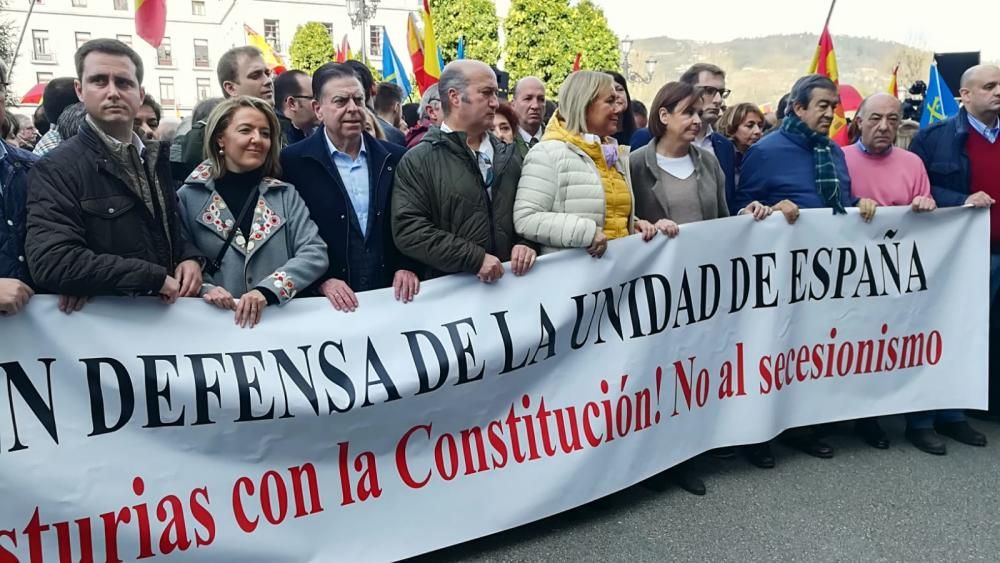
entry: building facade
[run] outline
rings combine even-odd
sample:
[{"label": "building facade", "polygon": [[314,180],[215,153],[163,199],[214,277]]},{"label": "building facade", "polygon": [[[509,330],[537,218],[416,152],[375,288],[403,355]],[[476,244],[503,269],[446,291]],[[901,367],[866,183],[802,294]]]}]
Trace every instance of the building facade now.
[{"label": "building facade", "polygon": [[[264,36],[284,59],[288,68],[292,68],[289,50],[294,34],[300,25],[313,21],[323,23],[330,31],[334,46],[338,47],[346,34],[353,52],[363,46],[374,68],[381,68],[383,27],[387,30],[399,57],[407,64],[406,41],[406,20],[410,12],[420,10],[421,0],[381,0],[373,17],[367,22],[353,27],[348,4],[353,8],[360,2],[349,0],[167,0],[167,19],[165,37],[159,49],[154,48],[135,34],[134,0],[36,0],[32,10],[28,1],[10,2],[3,16],[11,20],[18,31],[24,28],[24,38],[13,66],[10,91],[18,98],[34,86],[60,76],[76,76],[73,55],[78,46],[93,38],[106,37],[116,38],[132,46],[143,59],[145,68],[143,87],[163,106],[165,116],[187,114],[201,100],[222,95],[215,70],[218,58],[231,47],[247,44],[244,25]],[[36,105],[20,104],[25,114]]]}]

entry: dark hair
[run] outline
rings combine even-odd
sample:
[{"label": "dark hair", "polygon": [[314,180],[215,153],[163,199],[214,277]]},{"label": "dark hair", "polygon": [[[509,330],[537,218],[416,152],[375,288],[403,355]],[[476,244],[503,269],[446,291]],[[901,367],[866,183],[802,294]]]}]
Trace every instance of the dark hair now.
[{"label": "dark hair", "polygon": [[708,63],[696,63],[690,67],[683,73],[679,79],[680,81],[694,86],[698,84],[699,79],[701,72],[708,72],[716,76],[720,76],[725,78],[726,74],[721,68],[716,65]]},{"label": "dark hair", "polygon": [[58,77],[50,81],[44,88],[42,104],[46,116],[50,124],[55,124],[65,108],[79,101],[75,88],[74,79],[71,77]]},{"label": "dark hair", "polygon": [[641,101],[637,100],[632,100],[630,110],[633,114],[637,114],[644,117],[648,117],[648,112],[646,107]]},{"label": "dark hair", "polygon": [[360,61],[351,59],[342,64],[350,68],[358,78],[362,85],[366,99],[366,104],[372,106],[373,91],[375,82],[372,72],[366,64]]},{"label": "dark hair", "polygon": [[515,135],[518,135],[519,121],[516,113],[508,102],[501,102],[495,112],[507,119]]},{"label": "dark hair", "polygon": [[200,121],[206,121],[215,107],[226,98],[217,97],[215,98],[208,98],[198,103],[195,107],[192,113],[192,122],[196,123]]},{"label": "dark hair", "polygon": [[78,102],[67,107],[59,117],[56,127],[63,141],[75,136],[84,122],[86,117],[86,108],[82,102]]},{"label": "dark hair", "polygon": [[394,104],[403,102],[403,89],[396,84],[387,82],[377,84],[376,93],[374,101],[374,108],[376,112],[383,113],[391,111]]},{"label": "dark hair", "polygon": [[219,59],[217,66],[217,78],[224,97],[228,97],[225,91],[224,83],[229,82],[240,83],[239,70],[239,60],[241,57],[258,58],[262,58],[263,56],[260,50],[253,46],[240,46],[227,50]]},{"label": "dark hair", "polygon": [[276,112],[281,116],[286,99],[291,96],[298,96],[302,95],[302,90],[299,86],[299,77],[303,76],[309,78],[308,74],[300,70],[288,70],[278,75],[274,82],[275,108]]},{"label": "dark hair", "polygon": [[4,113],[0,115],[3,118],[0,124],[0,142],[4,142],[8,137],[17,136],[20,130],[20,126],[13,114],[8,111],[4,111]]},{"label": "dark hair", "polygon": [[786,116],[788,107],[789,100],[791,95],[790,93],[786,93],[779,100],[775,114],[777,119],[781,120]]},{"label": "dark hair", "polygon": [[44,111],[44,107],[40,105],[36,109],[33,115],[33,119],[34,125],[39,134],[40,135],[44,135],[50,130],[51,126]]},{"label": "dark hair", "polygon": [[719,120],[718,127],[718,132],[727,138],[731,139],[747,116],[751,114],[757,115],[763,123],[764,116],[759,107],[754,104],[744,102],[731,107],[727,109]]},{"label": "dark hair", "polygon": [[801,77],[797,80],[793,86],[790,94],[789,103],[793,105],[794,111],[794,104],[800,105],[804,108],[808,107],[813,91],[817,89],[829,90],[834,92],[838,91],[836,84],[828,77],[818,74],[812,74]]},{"label": "dark hair", "polygon": [[543,123],[549,123],[553,116],[556,112],[558,108],[558,104],[554,101],[550,99],[546,99],[545,105],[545,109],[543,119]]},{"label": "dark hair", "polygon": [[650,107],[650,116],[647,126],[651,135],[655,139],[661,138],[666,132],[666,127],[659,118],[660,109],[665,109],[672,114],[678,105],[685,100],[696,100],[700,98],[700,90],[693,85],[686,82],[677,81],[665,83],[656,94]]},{"label": "dark hair", "polygon": [[157,121],[160,121],[162,116],[162,108],[150,94],[146,94],[141,105],[142,106],[147,106],[153,109]]},{"label": "dark hair", "polygon": [[419,120],[419,103],[407,103],[402,105],[402,109],[403,119],[409,128],[414,128]]},{"label": "dark hair", "polygon": [[134,65],[137,83],[141,85],[143,80],[144,70],[142,59],[139,56],[133,49],[124,43],[115,39],[105,38],[99,38],[88,41],[79,47],[74,56],[74,60],[78,79],[82,81],[83,75],[84,62],[87,55],[96,52],[111,55],[128,57]]},{"label": "dark hair", "polygon": [[360,80],[351,67],[345,64],[331,62],[323,65],[314,72],[312,78],[313,99],[320,100],[323,87],[331,80],[345,78],[354,78]]},{"label": "dark hair", "polygon": [[631,110],[631,99],[626,80],[620,73],[613,71],[605,71],[605,73],[611,76],[616,83],[624,88],[626,99],[625,111],[623,111],[621,118],[621,126],[618,131],[614,136],[620,145],[629,145],[633,134],[637,129],[634,116]]}]

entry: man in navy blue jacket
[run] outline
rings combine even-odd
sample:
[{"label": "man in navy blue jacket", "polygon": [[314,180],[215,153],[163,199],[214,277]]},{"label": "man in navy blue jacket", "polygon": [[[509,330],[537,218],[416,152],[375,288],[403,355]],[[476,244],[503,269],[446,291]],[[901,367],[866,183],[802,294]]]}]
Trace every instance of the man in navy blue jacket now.
[{"label": "man in navy blue jacket", "polygon": [[405,151],[403,147],[377,140],[364,132],[365,114],[365,90],[350,66],[328,62],[313,74],[314,107],[322,125],[312,136],[283,150],[280,156],[284,179],[296,186],[328,247],[330,267],[326,275],[316,289],[340,311],[353,311],[359,306],[355,293],[393,286],[397,300],[408,302],[419,292],[419,281],[408,260],[397,251],[391,235],[389,209],[396,166]]},{"label": "man in navy blue jacket", "polygon": [[[26,263],[24,247],[26,228],[26,201],[28,173],[37,156],[6,143],[0,138],[0,315],[12,315],[20,311],[27,303],[34,293],[30,286],[30,280]],[[0,120],[5,114],[5,104],[8,85],[4,63],[0,60]]]}]

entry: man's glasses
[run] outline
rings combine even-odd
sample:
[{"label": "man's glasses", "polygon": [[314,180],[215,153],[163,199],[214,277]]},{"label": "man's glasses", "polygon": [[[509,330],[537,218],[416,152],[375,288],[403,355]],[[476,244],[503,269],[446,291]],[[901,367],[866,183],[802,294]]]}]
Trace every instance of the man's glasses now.
[{"label": "man's glasses", "polygon": [[713,86],[699,86],[704,96],[713,97],[718,94],[724,99],[728,98],[731,93],[731,89],[720,89]]}]

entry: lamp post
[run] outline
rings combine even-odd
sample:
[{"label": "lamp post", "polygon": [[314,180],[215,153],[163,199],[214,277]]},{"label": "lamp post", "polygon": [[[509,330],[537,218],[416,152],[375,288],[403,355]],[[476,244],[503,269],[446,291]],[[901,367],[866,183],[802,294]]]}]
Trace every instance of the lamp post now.
[{"label": "lamp post", "polygon": [[364,61],[368,62],[368,38],[366,35],[367,24],[374,16],[378,8],[379,0],[347,0],[347,8],[352,27],[361,27],[361,40],[362,56]]},{"label": "lamp post", "polygon": [[627,82],[632,82],[646,84],[651,82],[655,68],[658,62],[652,56],[645,61],[645,74],[640,74],[632,70],[629,56],[634,42],[627,35],[620,43],[620,49],[622,53],[622,64],[623,74]]}]

